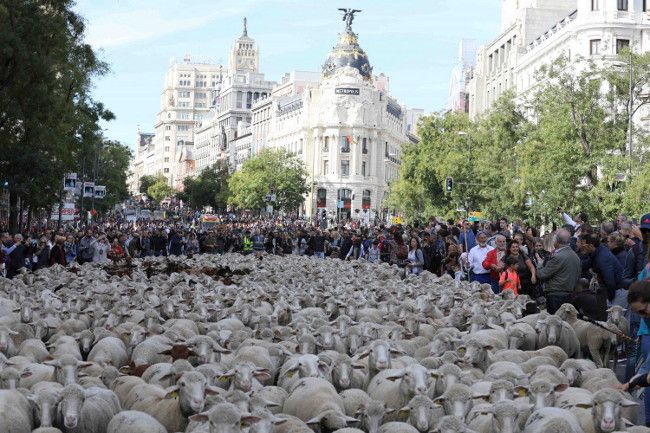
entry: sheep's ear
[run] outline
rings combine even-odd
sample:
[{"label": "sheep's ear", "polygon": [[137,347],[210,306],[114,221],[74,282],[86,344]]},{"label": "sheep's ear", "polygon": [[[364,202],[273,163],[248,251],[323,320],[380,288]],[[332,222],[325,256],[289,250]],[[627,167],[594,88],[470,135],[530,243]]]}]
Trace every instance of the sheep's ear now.
[{"label": "sheep's ear", "polygon": [[206,396],[207,395],[219,395],[222,391],[222,389],[220,388],[209,385],[207,385],[205,389]]},{"label": "sheep's ear", "polygon": [[625,427],[630,427],[636,425],[633,423],[629,420],[623,417],[621,419]]},{"label": "sheep's ear", "polygon": [[265,368],[257,368],[253,374],[256,379],[261,380],[268,380],[271,376],[269,370]]},{"label": "sheep's ear", "polygon": [[403,379],[402,378],[404,375],[403,371],[394,375],[385,377],[385,379],[393,382],[399,379]]},{"label": "sheep's ear", "polygon": [[346,423],[352,423],[359,422],[359,420],[355,418],[347,416],[345,418]]},{"label": "sheep's ear", "polygon": [[261,420],[259,417],[251,415],[242,415],[240,422],[241,427],[248,427],[253,424]]},{"label": "sheep's ear", "polygon": [[94,364],[91,362],[78,362],[77,365],[78,368],[86,368],[91,366]]},{"label": "sheep's ear", "polygon": [[591,404],[583,403],[579,403],[574,406],[575,407],[576,407],[584,409],[591,409],[593,405]]},{"label": "sheep's ear", "polygon": [[366,408],[365,404],[360,404],[355,414],[355,416],[359,417],[360,416],[364,415],[365,413]]},{"label": "sheep's ear", "polygon": [[411,410],[409,406],[405,406],[400,409],[399,408],[398,416],[403,417],[408,417],[410,414]]},{"label": "sheep's ear", "polygon": [[442,375],[437,371],[439,370],[431,369],[433,370],[429,370],[429,375],[433,378],[438,378]]},{"label": "sheep's ear", "polygon": [[554,389],[555,392],[562,392],[568,389],[569,385],[564,383],[563,383],[556,385]]},{"label": "sheep's ear", "polygon": [[391,354],[396,355],[404,355],[406,354],[403,350],[395,348],[390,348],[389,351]]},{"label": "sheep's ear", "polygon": [[209,420],[208,414],[205,412],[197,414],[196,414],[189,417],[189,420],[196,422],[205,422]]},{"label": "sheep's ear", "polygon": [[272,419],[272,423],[275,425],[280,425],[288,421],[288,419],[276,417],[273,417]]},{"label": "sheep's ear", "polygon": [[623,399],[621,402],[621,406],[623,407],[627,407],[638,406],[638,403],[627,399]]},{"label": "sheep's ear", "polygon": [[43,361],[42,364],[54,367],[57,367],[59,364],[58,360],[46,360],[48,361]]},{"label": "sheep's ear", "polygon": [[440,396],[433,400],[436,405],[442,406],[443,405],[445,401],[445,397]]},{"label": "sheep's ear", "polygon": [[166,388],[165,391],[166,393],[164,398],[169,399],[173,398],[174,399],[178,398],[178,393],[179,387],[176,385]]},{"label": "sheep's ear", "polygon": [[524,397],[528,395],[529,393],[529,389],[524,386],[518,386],[514,388],[514,396],[517,397]]},{"label": "sheep's ear", "polygon": [[357,359],[361,359],[365,358],[369,355],[370,351],[370,349],[369,348],[365,348],[356,354],[355,355]]},{"label": "sheep's ear", "polygon": [[310,419],[311,420],[306,421],[306,424],[320,424],[321,420],[324,418],[325,414],[326,413],[322,413]]},{"label": "sheep's ear", "polygon": [[493,349],[494,347],[492,345],[488,344],[487,344],[483,346],[484,349],[488,351],[494,350]]}]

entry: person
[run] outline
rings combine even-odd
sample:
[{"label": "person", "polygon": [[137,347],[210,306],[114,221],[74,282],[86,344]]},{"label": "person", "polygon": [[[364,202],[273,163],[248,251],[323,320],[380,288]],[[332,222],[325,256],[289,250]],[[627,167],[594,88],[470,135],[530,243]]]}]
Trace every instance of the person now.
[{"label": "person", "polygon": [[119,261],[120,260],[125,257],[125,253],[124,249],[120,243],[118,238],[114,238],[111,244],[111,247],[108,253],[108,257],[115,262]]},{"label": "person", "polygon": [[45,236],[41,236],[38,240],[33,256],[33,260],[32,271],[36,271],[49,266],[50,253],[50,249],[47,238]]},{"label": "person", "polygon": [[521,289],[521,282],[518,274],[519,260],[513,256],[508,256],[505,260],[506,268],[501,272],[499,282],[499,287],[501,292],[506,290],[510,290],[514,292],[515,296],[518,296]]},{"label": "person", "polygon": [[23,242],[23,236],[20,234],[15,234],[13,239],[14,241],[14,245],[5,251],[11,251],[6,254],[7,265],[6,270],[6,276],[10,279],[17,275],[20,270],[25,267],[25,260],[27,256],[27,248]]},{"label": "person", "polygon": [[366,258],[368,262],[373,263],[378,263],[380,259],[379,243],[379,239],[374,239],[367,253]]},{"label": "person", "polygon": [[571,225],[574,229],[574,237],[576,238],[582,234],[583,234],[583,227],[586,227],[588,223],[588,215],[584,212],[579,212],[573,220],[560,206],[558,210],[566,224]]},{"label": "person", "polygon": [[352,242],[348,251],[345,257],[345,260],[356,260],[365,255],[365,252],[362,243],[361,238],[355,234],[352,238]]},{"label": "person", "polygon": [[554,242],[555,249],[551,258],[542,266],[537,271],[536,275],[539,280],[544,282],[544,293],[546,300],[546,307],[549,314],[554,314],[561,305],[565,303],[570,302],[578,281],[581,269],[580,259],[569,245],[571,237],[570,232],[565,229],[559,229],[555,235]]},{"label": "person", "polygon": [[[650,355],[650,335],[648,335],[648,325],[647,321],[650,317],[650,279],[648,280],[638,280],[630,285],[627,296],[627,301],[630,308],[636,315],[640,316],[642,325],[639,331],[639,335],[641,342],[641,355],[646,358],[635,376],[628,377],[626,382],[616,387],[624,392],[630,392],[639,387],[646,388],[650,386]],[[646,426],[650,427],[650,396],[646,395],[648,389],[644,389],[644,406]]]},{"label": "person", "polygon": [[101,233],[93,246],[93,263],[108,263],[108,252],[110,251],[111,247],[105,234]]},{"label": "person", "polygon": [[183,254],[184,247],[186,242],[183,236],[183,233],[175,229],[171,234],[169,244],[169,254],[178,256]]},{"label": "person", "polygon": [[626,297],[625,292],[622,288],[622,267],[620,263],[612,253],[605,245],[601,244],[599,236],[592,233],[579,236],[583,243],[583,251],[590,256],[591,271],[599,281],[600,291],[596,294],[603,298],[599,301],[599,305],[602,305],[602,310],[596,320],[607,320],[607,315],[606,310],[608,301],[612,302],[616,305],[627,306],[625,302]]},{"label": "person", "polygon": [[493,291],[496,295],[500,292],[499,285],[500,274],[504,269],[504,264],[503,259],[506,255],[507,243],[506,237],[500,233],[495,236],[495,247],[487,254],[485,259],[482,264],[483,268],[490,271],[490,283]]},{"label": "person", "polygon": [[468,221],[462,221],[462,229],[460,232],[458,244],[459,244],[463,252],[468,252],[476,246],[476,238],[474,233],[471,228],[471,223]]},{"label": "person", "polygon": [[187,243],[185,252],[187,253],[185,254],[197,254],[200,252],[199,243],[196,233],[192,232],[189,236]]},{"label": "person", "polygon": [[76,259],[77,253],[77,244],[73,235],[68,235],[64,243],[65,254],[65,258],[67,263],[72,263]]},{"label": "person", "polygon": [[509,228],[509,222],[507,218],[502,216],[499,220],[499,229],[498,234],[500,234],[504,236],[507,240],[511,239],[512,235],[512,233]]},{"label": "person", "polygon": [[454,243],[450,243],[447,249],[447,254],[443,262],[443,266],[445,273],[456,279],[457,274],[461,272],[460,260],[460,255],[459,246]]},{"label": "person", "polygon": [[487,237],[484,232],[479,232],[476,238],[478,244],[471,249],[467,257],[470,276],[470,281],[476,281],[482,284],[484,283],[491,284],[489,270],[482,266],[488,253],[494,249],[487,245]]},{"label": "person", "polygon": [[627,251],[625,248],[625,239],[620,234],[616,233],[611,233],[606,238],[607,246],[613,254],[617,259],[623,268],[625,267],[627,256]]},{"label": "person", "polygon": [[325,259],[326,240],[323,234],[321,229],[316,229],[316,234],[310,238],[311,248],[315,256],[322,259]]},{"label": "person", "polygon": [[405,243],[402,234],[396,233],[393,241],[391,245],[391,249],[390,264],[396,264],[401,267],[404,267],[408,258],[408,247]]},{"label": "person", "polygon": [[67,264],[65,247],[66,237],[60,235],[56,235],[54,244],[50,252],[49,262],[50,266],[57,264],[65,267]]},{"label": "person", "polygon": [[[534,294],[534,286],[537,282],[536,274],[536,270],[530,258],[521,250],[521,245],[516,237],[511,240],[506,249],[506,253],[502,261],[509,257],[514,257],[518,262],[518,273],[522,286],[521,293],[532,297]],[[507,267],[506,266],[504,261],[503,268]]]},{"label": "person", "polygon": [[409,248],[406,265],[409,272],[413,274],[418,275],[422,272],[424,264],[424,257],[417,238],[412,236],[409,243]]},{"label": "person", "polygon": [[93,256],[93,246],[96,241],[93,235],[93,231],[89,229],[81,239],[78,245],[78,251],[77,260],[79,264],[83,264],[87,262],[92,262]]}]

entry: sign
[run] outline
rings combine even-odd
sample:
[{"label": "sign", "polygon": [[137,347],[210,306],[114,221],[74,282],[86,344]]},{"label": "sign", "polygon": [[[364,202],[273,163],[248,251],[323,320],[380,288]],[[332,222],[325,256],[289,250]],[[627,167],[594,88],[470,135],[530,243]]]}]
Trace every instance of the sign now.
[{"label": "sign", "polygon": [[73,192],[76,190],[77,186],[77,173],[67,173],[64,178],[64,191]]},{"label": "sign", "polygon": [[479,222],[481,218],[482,214],[481,212],[470,212],[468,215],[468,221],[473,222]]},{"label": "sign", "polygon": [[96,199],[101,199],[105,198],[106,194],[106,186],[96,185],[94,189],[94,195]]},{"label": "sign", "polygon": [[86,198],[90,198],[94,197],[94,193],[95,183],[93,182],[84,182],[83,185],[83,197]]},{"label": "sign", "polygon": [[335,94],[346,95],[360,95],[360,89],[358,88],[335,88]]},{"label": "sign", "polygon": [[[75,216],[78,211],[75,207],[75,203],[64,203],[61,212],[61,222],[68,221],[73,221]],[[59,216],[59,206],[55,205],[52,209],[51,215],[51,219],[58,222]]]}]

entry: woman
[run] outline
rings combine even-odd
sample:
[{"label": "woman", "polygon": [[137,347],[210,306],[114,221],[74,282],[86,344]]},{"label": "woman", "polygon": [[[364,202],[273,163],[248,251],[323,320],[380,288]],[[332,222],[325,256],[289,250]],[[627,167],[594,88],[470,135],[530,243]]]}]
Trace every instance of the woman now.
[{"label": "woman", "polygon": [[518,260],[517,272],[520,277],[522,289],[520,294],[528,295],[532,297],[535,296],[535,285],[537,282],[535,267],[530,259],[520,248],[520,243],[516,239],[512,239],[507,246],[506,253],[502,260],[505,269],[505,266],[508,257],[513,257]]},{"label": "woman", "polygon": [[529,252],[533,250],[529,249],[525,242],[524,235],[522,232],[517,232],[513,235],[513,239],[518,241],[520,246],[520,251],[522,252],[527,256],[529,256]]},{"label": "woman", "polygon": [[109,258],[115,262],[116,262],[120,260],[125,257],[125,253],[117,238],[115,238],[112,243],[108,252],[108,258]]},{"label": "woman", "polygon": [[200,251],[199,241],[198,241],[196,233],[192,232],[191,234],[190,232],[189,238],[186,245],[185,253],[188,254],[198,254]]},{"label": "woman", "polygon": [[[111,247],[108,242],[106,235],[101,234],[98,239],[94,245],[93,262],[96,263],[107,263],[108,261],[109,249],[110,251]],[[118,242],[116,238],[113,242]]]},{"label": "woman", "polygon": [[527,247],[529,253],[528,255],[532,258],[534,254],[535,248],[535,244],[536,240],[539,236],[538,230],[534,227],[530,226],[526,228],[525,235],[525,244]]},{"label": "woman", "polygon": [[412,237],[409,243],[409,249],[407,257],[407,262],[406,266],[408,271],[413,274],[418,275],[422,272],[424,264],[424,257],[417,238],[416,237]]},{"label": "woman", "polygon": [[33,257],[33,261],[32,272],[42,268],[48,267],[49,265],[50,250],[46,236],[41,236],[38,241]]},{"label": "woman", "polygon": [[456,277],[456,273],[461,271],[459,259],[460,253],[458,245],[452,243],[448,245],[447,251],[447,255],[443,261],[443,265],[445,272],[454,278]]},{"label": "woman", "polygon": [[544,242],[541,238],[537,237],[533,239],[533,250],[532,248],[533,253],[530,257],[534,264],[536,268],[543,266],[551,255],[550,252],[544,249]]},{"label": "woman", "polygon": [[66,237],[57,235],[55,238],[54,246],[52,248],[50,252],[50,256],[49,260],[51,266],[57,264],[65,267],[67,264],[65,246]]},{"label": "woman", "polygon": [[77,255],[77,244],[73,235],[68,235],[64,243],[65,257],[67,263],[72,263],[75,259]]}]

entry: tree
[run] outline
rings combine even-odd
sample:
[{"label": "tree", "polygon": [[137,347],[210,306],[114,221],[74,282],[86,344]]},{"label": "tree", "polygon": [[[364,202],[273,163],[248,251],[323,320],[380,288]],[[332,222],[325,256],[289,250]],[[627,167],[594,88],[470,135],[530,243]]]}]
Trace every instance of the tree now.
[{"label": "tree", "polygon": [[225,160],[220,160],[212,166],[204,170],[195,178],[188,177],[184,181],[184,189],[183,194],[186,200],[195,208],[201,208],[206,206],[210,206],[215,209],[225,209],[229,195],[228,180],[230,176],[228,164]]},{"label": "tree", "polygon": [[109,140],[104,142],[99,151],[98,158],[97,185],[106,185],[106,197],[100,200],[95,200],[95,207],[100,212],[105,212],[113,208],[115,204],[121,203],[129,197],[127,185],[127,172],[131,155],[130,148],[118,142]]},{"label": "tree", "polygon": [[101,137],[100,120],[110,120],[115,116],[90,97],[93,78],[109,71],[107,65],[98,59],[90,46],[84,42],[85,25],[82,18],[73,11],[74,2],[70,0],[17,0],[0,4],[0,44],[3,48],[0,70],[0,141],[2,148],[0,155],[0,170],[9,182],[11,216],[10,230],[17,231],[17,209],[18,197],[31,209],[38,207],[48,208],[58,200],[60,185],[65,172],[78,170],[79,164]]},{"label": "tree", "polygon": [[158,175],[155,180],[155,182],[147,188],[147,193],[155,202],[160,202],[166,198],[172,196],[175,191],[172,187],[168,185],[168,181],[166,177],[162,175]]},{"label": "tree", "polygon": [[155,183],[156,179],[156,177],[152,175],[145,175],[140,178],[139,185],[139,192],[145,194],[147,193],[149,187]]},{"label": "tree", "polygon": [[287,211],[294,211],[302,204],[309,189],[306,183],[307,173],[301,159],[283,150],[266,149],[243,164],[242,169],[236,172],[229,178],[228,185],[231,194],[228,200],[228,204],[233,205],[241,209],[258,210],[263,208],[266,204],[264,199],[273,189],[276,195],[275,208]]}]

